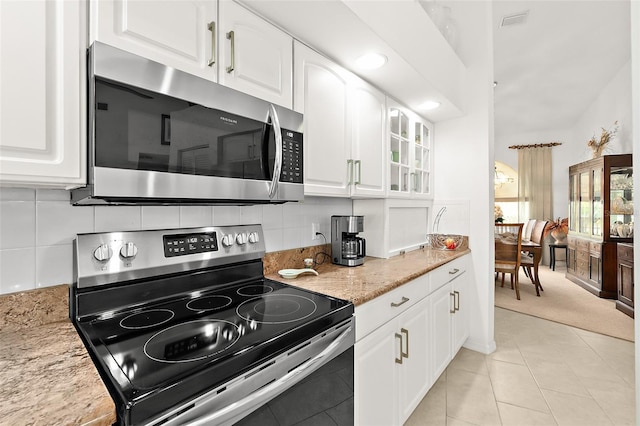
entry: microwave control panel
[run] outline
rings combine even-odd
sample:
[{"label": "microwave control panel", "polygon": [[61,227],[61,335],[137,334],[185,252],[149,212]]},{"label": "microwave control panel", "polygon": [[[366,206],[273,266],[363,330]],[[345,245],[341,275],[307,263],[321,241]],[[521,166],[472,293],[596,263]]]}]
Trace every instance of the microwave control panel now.
[{"label": "microwave control panel", "polygon": [[282,168],[279,181],[282,182],[299,183],[303,183],[303,167],[302,144],[302,134],[300,133],[287,130],[282,130],[283,146]]}]

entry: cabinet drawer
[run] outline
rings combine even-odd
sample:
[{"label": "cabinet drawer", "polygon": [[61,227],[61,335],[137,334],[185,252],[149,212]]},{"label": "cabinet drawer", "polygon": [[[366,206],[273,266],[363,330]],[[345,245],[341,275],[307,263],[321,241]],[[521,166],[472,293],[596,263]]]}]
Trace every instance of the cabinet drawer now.
[{"label": "cabinet drawer", "polygon": [[358,341],[382,325],[405,311],[419,301],[427,296],[429,287],[430,274],[425,274],[395,289],[355,308],[356,322],[356,341]]},{"label": "cabinet drawer", "polygon": [[587,251],[590,249],[589,244],[590,246],[590,242],[586,240],[578,239],[576,239],[576,248],[579,250],[583,251]]},{"label": "cabinet drawer", "polygon": [[596,254],[600,254],[602,250],[602,245],[603,244],[599,243],[590,242],[590,246],[589,248],[590,252]]},{"label": "cabinet drawer", "polygon": [[585,251],[577,251],[576,254],[576,258],[579,263],[582,262],[588,262],[589,258],[589,252]]},{"label": "cabinet drawer", "polygon": [[617,246],[617,253],[618,261],[624,261],[633,263],[633,246],[630,246],[619,244]]},{"label": "cabinet drawer", "polygon": [[429,294],[452,280],[461,275],[467,270],[467,262],[468,256],[465,256],[455,259],[445,264],[430,272],[431,280]]}]

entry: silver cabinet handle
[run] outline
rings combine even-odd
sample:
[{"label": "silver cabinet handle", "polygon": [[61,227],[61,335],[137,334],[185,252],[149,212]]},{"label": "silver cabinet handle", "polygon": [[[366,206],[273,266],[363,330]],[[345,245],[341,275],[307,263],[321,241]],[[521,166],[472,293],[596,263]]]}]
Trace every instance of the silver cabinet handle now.
[{"label": "silver cabinet handle", "polygon": [[460,309],[460,303],[459,305],[460,299],[460,294],[458,291],[454,291],[454,311],[459,311]]},{"label": "silver cabinet handle", "polygon": [[348,159],[347,161],[348,167],[348,177],[349,175],[348,181],[348,185],[352,185],[353,183],[353,161],[352,159]]},{"label": "silver cabinet handle", "polygon": [[454,269],[449,271],[449,274],[452,275],[453,275],[459,272],[459,269],[458,268],[454,268]]},{"label": "silver cabinet handle", "polygon": [[409,358],[409,333],[407,329],[401,328],[401,333],[405,335],[406,339],[406,352],[402,352],[402,344],[401,347],[401,357],[408,358]]},{"label": "silver cabinet handle", "polygon": [[228,32],[226,36],[230,41],[231,58],[231,62],[229,66],[228,66],[226,70],[228,74],[229,73],[233,72],[235,68],[235,35],[233,30],[229,32]]},{"label": "silver cabinet handle", "polygon": [[450,295],[453,299],[452,308],[450,309],[450,313],[455,313],[455,295],[452,291],[450,294]]},{"label": "silver cabinet handle", "polygon": [[401,302],[397,303],[393,302],[389,305],[392,307],[398,307],[405,303],[409,301],[410,299],[403,296],[401,300]]},{"label": "silver cabinet handle", "polygon": [[273,176],[269,192],[269,198],[272,199],[277,193],[278,186],[282,165],[282,149],[283,145],[281,128],[279,122],[279,118],[276,110],[273,104],[270,104],[269,113],[273,126],[276,145],[274,169]]},{"label": "silver cabinet handle", "polygon": [[215,63],[215,49],[216,37],[215,22],[211,21],[208,25],[208,29],[211,33],[211,56],[208,62],[208,66],[210,67],[214,65]]},{"label": "silver cabinet handle", "polygon": [[357,166],[358,174],[357,174],[358,176],[357,181],[354,182],[355,185],[357,185],[361,184],[361,160],[355,160],[354,163],[354,167]]},{"label": "silver cabinet handle", "polygon": [[403,363],[402,358],[403,360],[402,341],[402,335],[398,333],[395,333],[395,337],[398,339],[399,339],[400,352],[400,356],[398,359],[396,356],[395,361],[395,363],[400,364],[402,364]]}]

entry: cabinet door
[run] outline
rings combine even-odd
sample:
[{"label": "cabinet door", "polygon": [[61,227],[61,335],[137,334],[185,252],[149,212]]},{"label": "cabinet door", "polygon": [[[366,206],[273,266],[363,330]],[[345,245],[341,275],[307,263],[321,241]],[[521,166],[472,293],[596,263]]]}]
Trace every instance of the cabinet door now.
[{"label": "cabinet door", "polygon": [[384,94],[360,79],[354,78],[352,94],[353,140],[351,155],[354,161],[353,168],[353,184],[351,192],[352,196],[357,196],[381,198],[385,196],[386,168],[387,163],[386,154],[385,133],[386,103]]},{"label": "cabinet door", "polygon": [[159,1],[137,0],[120,1],[114,0],[98,0],[90,2],[91,30],[91,40],[98,40],[108,44],[212,81],[216,81],[216,64],[218,60],[216,53],[216,0],[179,0]]},{"label": "cabinet door", "polygon": [[292,61],[293,43],[292,37],[236,3],[224,0],[219,2],[220,24],[220,57],[219,80],[222,84],[265,100],[291,109],[293,102],[292,93],[293,65]]},{"label": "cabinet door", "polygon": [[411,178],[412,198],[432,198],[432,160],[433,153],[431,147],[433,130],[431,124],[421,119],[416,119],[413,125],[412,143],[413,147],[412,167]]},{"label": "cabinet door", "polygon": [[398,424],[399,413],[398,406],[398,379],[396,370],[398,365],[395,360],[400,358],[400,339],[395,336],[396,330],[396,321],[390,321],[355,344],[355,383],[354,387],[355,425],[380,426],[386,426]]},{"label": "cabinet door", "polygon": [[299,43],[295,43],[295,110],[304,114],[304,153],[305,195],[327,195],[349,197],[350,168],[347,162],[350,158],[351,146],[351,130],[347,116],[349,111],[348,96],[350,74],[338,65]]},{"label": "cabinet door", "polygon": [[84,119],[86,112],[85,58],[82,54],[86,45],[86,8],[84,0],[51,0],[47,1],[0,1],[0,124],[0,177],[3,184],[68,188],[78,187],[86,183],[86,133]]},{"label": "cabinet door", "polygon": [[452,343],[453,343],[452,358],[454,357],[465,342],[469,336],[470,320],[468,303],[469,295],[467,290],[468,286],[468,273],[464,273],[452,281],[454,297],[454,308],[455,312],[452,317],[453,321],[452,332],[453,332]]},{"label": "cabinet door", "polygon": [[454,304],[454,296],[451,283],[449,283],[435,291],[429,298],[431,302],[431,329],[432,383],[436,381],[440,375],[446,368],[452,357],[452,319]]},{"label": "cabinet door", "polygon": [[401,424],[405,422],[424,397],[431,386],[429,334],[429,300],[425,298],[401,315],[398,322],[398,328],[395,332],[401,335],[402,343],[402,348],[406,355],[397,369],[400,375],[399,386]]}]

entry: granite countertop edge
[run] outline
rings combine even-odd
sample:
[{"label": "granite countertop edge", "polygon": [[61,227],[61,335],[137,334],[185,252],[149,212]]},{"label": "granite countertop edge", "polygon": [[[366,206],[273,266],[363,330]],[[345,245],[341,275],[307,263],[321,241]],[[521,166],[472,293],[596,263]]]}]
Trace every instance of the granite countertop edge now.
[{"label": "granite countertop edge", "polygon": [[470,253],[471,249],[451,250],[453,251],[424,248],[386,259],[367,257],[363,265],[349,267],[332,264],[321,264],[315,268],[319,275],[307,274],[301,275],[294,279],[285,279],[276,273],[268,274],[267,278],[338,298],[351,301],[355,306],[365,303],[408,282],[413,280],[455,259]]}]

